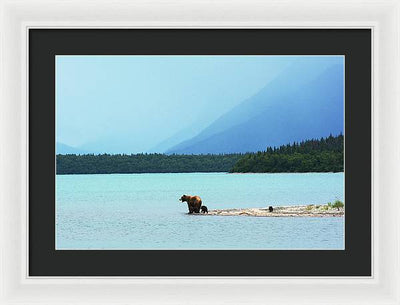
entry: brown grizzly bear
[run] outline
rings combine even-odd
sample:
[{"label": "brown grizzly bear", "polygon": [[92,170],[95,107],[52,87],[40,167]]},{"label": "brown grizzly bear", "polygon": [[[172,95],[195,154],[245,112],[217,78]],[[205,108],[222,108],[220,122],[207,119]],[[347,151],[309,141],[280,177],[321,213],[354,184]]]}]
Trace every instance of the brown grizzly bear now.
[{"label": "brown grizzly bear", "polygon": [[193,212],[198,213],[200,212],[200,208],[202,204],[202,201],[200,197],[198,196],[182,195],[182,196],[179,200],[183,202],[187,202],[189,211],[189,214],[192,214]]}]

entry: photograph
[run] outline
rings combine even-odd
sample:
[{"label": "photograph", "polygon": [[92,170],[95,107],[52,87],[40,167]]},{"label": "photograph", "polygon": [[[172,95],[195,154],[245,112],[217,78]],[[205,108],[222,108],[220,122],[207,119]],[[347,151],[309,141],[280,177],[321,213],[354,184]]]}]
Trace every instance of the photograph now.
[{"label": "photograph", "polygon": [[337,0],[327,3],[253,1],[215,4],[190,0],[183,5],[163,1],[134,3],[78,1],[35,6],[31,0],[8,1],[0,17],[4,21],[1,91],[3,109],[0,121],[3,145],[0,150],[1,237],[4,267],[0,269],[0,304],[56,303],[181,304],[328,304],[400,304],[400,270],[398,266],[400,233],[399,226],[400,137],[393,137],[394,130],[400,130],[399,83],[400,0],[371,3],[361,6],[352,0],[344,6]]},{"label": "photograph", "polygon": [[56,166],[55,215],[55,250],[345,250],[345,177],[344,140],[346,135],[344,122],[345,98],[345,55],[55,55],[55,161]]}]

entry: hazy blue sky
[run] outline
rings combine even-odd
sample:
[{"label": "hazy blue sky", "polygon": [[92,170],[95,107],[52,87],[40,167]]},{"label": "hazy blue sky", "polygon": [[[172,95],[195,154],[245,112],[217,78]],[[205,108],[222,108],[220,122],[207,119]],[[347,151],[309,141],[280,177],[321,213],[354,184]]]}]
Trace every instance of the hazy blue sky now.
[{"label": "hazy blue sky", "polygon": [[[295,60],[297,56],[56,56],[56,77],[57,141],[72,146],[95,152],[126,153],[134,153],[148,151],[164,140],[179,133],[182,138],[189,138],[195,135],[228,110],[257,92]],[[324,57],[323,65],[342,63],[342,57]],[[321,64],[321,58],[309,56],[310,65]]]}]

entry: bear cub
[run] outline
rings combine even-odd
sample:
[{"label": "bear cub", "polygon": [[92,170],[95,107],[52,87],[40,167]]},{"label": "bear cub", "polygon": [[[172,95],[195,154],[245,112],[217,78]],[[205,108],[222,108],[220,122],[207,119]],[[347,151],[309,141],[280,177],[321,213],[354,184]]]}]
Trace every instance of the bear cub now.
[{"label": "bear cub", "polygon": [[204,215],[204,213],[208,213],[208,209],[207,206],[201,206],[201,211]]}]

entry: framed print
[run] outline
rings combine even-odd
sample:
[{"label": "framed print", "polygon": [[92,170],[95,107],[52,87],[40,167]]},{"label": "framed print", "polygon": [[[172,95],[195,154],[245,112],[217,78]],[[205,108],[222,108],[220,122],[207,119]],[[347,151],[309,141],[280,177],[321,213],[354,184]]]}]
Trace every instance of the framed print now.
[{"label": "framed print", "polygon": [[[370,157],[370,106],[371,68],[371,31],[366,29],[299,30],[271,29],[116,30],[61,30],[31,29],[29,33],[30,137],[29,254],[29,275],[34,276],[108,275],[127,276],[195,276],[348,275],[371,276]],[[283,260],[293,263],[272,265],[264,262]],[[248,261],[245,265],[231,268],[233,261]],[[54,158],[49,158],[42,152],[45,145]],[[300,259],[308,266],[306,270],[296,263]],[[294,42],[301,40],[305,45],[297,48]],[[51,184],[54,191],[44,195]],[[241,90],[226,96],[235,87]]]},{"label": "framed print", "polygon": [[395,185],[399,175],[397,83],[399,70],[398,53],[398,2],[369,3],[361,7],[354,1],[325,3],[255,3],[248,5],[234,1],[230,5],[189,2],[179,7],[171,3],[118,2],[93,4],[87,1],[45,6],[40,10],[24,0],[19,3],[2,2],[2,113],[1,132],[3,143],[1,183],[2,246],[1,299],[3,303],[183,303],[220,303],[225,300],[239,303],[327,303],[399,304],[398,291],[398,189]]}]

